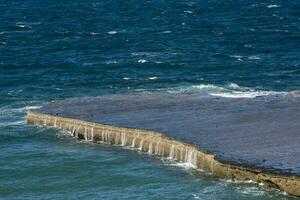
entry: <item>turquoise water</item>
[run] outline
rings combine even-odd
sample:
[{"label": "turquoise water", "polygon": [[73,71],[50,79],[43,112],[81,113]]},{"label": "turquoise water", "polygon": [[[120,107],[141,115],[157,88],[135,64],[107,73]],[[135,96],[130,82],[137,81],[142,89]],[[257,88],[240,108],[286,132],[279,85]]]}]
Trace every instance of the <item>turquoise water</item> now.
[{"label": "turquoise water", "polygon": [[28,109],[44,105],[51,100],[80,96],[95,96],[114,93],[149,92],[196,92],[233,98],[242,96],[249,98],[261,95],[298,89],[300,85],[300,4],[296,1],[173,1],[99,1],[95,0],[21,1],[12,0],[0,2],[0,149],[0,198],[5,199],[153,199],[287,199],[291,198],[277,191],[251,183],[234,183],[218,179],[211,175],[183,167],[169,161],[117,147],[82,143],[56,130],[29,126],[25,124],[25,116]]}]

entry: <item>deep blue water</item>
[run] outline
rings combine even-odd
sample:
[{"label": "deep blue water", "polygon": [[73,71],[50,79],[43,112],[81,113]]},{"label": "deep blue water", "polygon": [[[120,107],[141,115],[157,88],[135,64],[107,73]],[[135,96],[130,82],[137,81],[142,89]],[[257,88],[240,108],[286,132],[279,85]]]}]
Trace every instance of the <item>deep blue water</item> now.
[{"label": "deep blue water", "polygon": [[143,92],[183,92],[187,91],[208,93],[231,97],[242,96],[250,97],[273,92],[284,92],[300,88],[300,1],[254,1],[249,0],[241,1],[186,1],[128,1],[66,0],[54,1],[12,0],[8,1],[0,0],[0,172],[0,198],[7,199],[102,199],[223,199],[286,199],[290,198],[279,192],[249,183],[232,183],[220,180],[207,174],[179,167],[154,157],[143,155],[116,147],[79,143],[72,138],[64,136],[56,130],[33,127],[25,124],[25,114],[29,108],[43,105],[51,100],[79,96],[95,96],[114,93]]}]

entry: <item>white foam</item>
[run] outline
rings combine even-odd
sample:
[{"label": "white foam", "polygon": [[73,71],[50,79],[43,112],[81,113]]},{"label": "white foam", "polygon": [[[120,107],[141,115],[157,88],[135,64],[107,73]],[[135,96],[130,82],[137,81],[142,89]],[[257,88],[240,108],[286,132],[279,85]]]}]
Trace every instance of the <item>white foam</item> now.
[{"label": "white foam", "polygon": [[176,162],[174,161],[172,162],[168,161],[170,162],[165,162],[163,163],[169,166],[173,166],[182,168],[187,170],[192,169],[196,169],[200,171],[203,171],[199,169],[194,166],[193,164],[185,162]]},{"label": "white foam", "polygon": [[157,79],[157,77],[149,77],[149,80],[153,80]]},{"label": "white foam", "polygon": [[239,89],[240,88],[238,84],[234,83],[230,83],[229,82],[228,87],[234,89]]},{"label": "white foam", "polygon": [[253,186],[254,187],[238,187],[238,192],[241,192],[239,193],[255,196],[261,196],[265,194],[265,191],[261,190],[257,187]]},{"label": "white foam", "polygon": [[16,24],[16,27],[23,28],[27,27],[26,26],[22,24]]},{"label": "white foam", "polygon": [[37,109],[42,107],[40,106],[26,106],[25,108],[26,110],[33,109]]},{"label": "white foam", "polygon": [[91,32],[88,34],[93,35],[99,35],[101,33]]},{"label": "white foam", "polygon": [[224,86],[220,86],[211,84],[204,84],[181,87],[180,87],[168,89],[167,92],[171,93],[192,92],[207,94],[214,96],[217,96],[227,98],[254,98],[260,96],[275,95],[282,94],[286,94],[286,92],[267,91],[265,90],[256,90],[252,88],[246,87],[242,87],[235,83],[230,83]]},{"label": "white foam", "polygon": [[251,60],[260,60],[261,58],[257,56],[249,56],[248,59]]},{"label": "white foam", "polygon": [[242,59],[243,57],[239,55],[231,55],[230,57],[237,59],[238,61],[242,61]]},{"label": "white foam", "polygon": [[107,32],[108,34],[112,35],[117,34],[117,31],[111,31]]},{"label": "white foam", "polygon": [[115,64],[119,63],[115,60],[108,60],[110,61],[106,61],[105,64]]},{"label": "white foam", "polygon": [[31,27],[22,22],[17,22],[15,25],[16,27],[21,28],[29,28]]},{"label": "white foam", "polygon": [[270,4],[272,5],[268,5],[267,8],[277,8],[281,6],[274,4]]},{"label": "white foam", "polygon": [[146,63],[148,61],[144,59],[140,59],[139,61],[138,59],[138,63]]},{"label": "white foam", "polygon": [[202,89],[200,90],[207,89],[217,89],[221,88],[217,86],[212,84],[199,84],[201,85],[196,85],[192,86],[193,88]]},{"label": "white foam", "polygon": [[21,125],[25,124],[25,120],[21,120],[21,121],[5,122],[1,122],[0,125],[0,127],[9,126],[14,126]]},{"label": "white foam", "polygon": [[283,195],[288,196],[288,193],[286,192],[281,192]]},{"label": "white foam", "polygon": [[124,80],[130,80],[132,78],[127,77],[123,77]]},{"label": "white foam", "polygon": [[189,10],[185,10],[184,13],[187,13],[192,14],[193,12]]},{"label": "white foam", "polygon": [[42,106],[25,106],[25,107],[10,109],[6,109],[2,111],[6,111],[6,113],[18,113],[27,111],[31,109],[37,109],[41,107]]},{"label": "white foam", "polygon": [[195,194],[192,194],[194,198],[195,199],[200,200],[201,199],[199,195]]},{"label": "white foam", "polygon": [[272,95],[276,94],[278,92],[266,91],[250,91],[246,92],[236,91],[231,91],[233,92],[213,93],[209,93],[213,96],[216,96],[228,98],[254,98],[259,96],[263,96]]},{"label": "white foam", "polygon": [[157,53],[153,52],[134,52],[132,53],[131,54],[131,55],[136,56],[150,56]]}]

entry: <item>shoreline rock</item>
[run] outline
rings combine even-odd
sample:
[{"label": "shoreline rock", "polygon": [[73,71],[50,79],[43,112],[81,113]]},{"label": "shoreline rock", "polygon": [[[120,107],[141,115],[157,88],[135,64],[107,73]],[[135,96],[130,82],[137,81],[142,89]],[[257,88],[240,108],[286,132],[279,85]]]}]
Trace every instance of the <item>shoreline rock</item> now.
[{"label": "shoreline rock", "polygon": [[53,127],[69,131],[75,138],[96,142],[102,142],[110,144],[116,144],[137,149],[141,151],[165,157],[169,157],[179,162],[185,162],[190,164],[196,168],[209,172],[219,177],[240,181],[247,181],[251,180],[258,183],[264,183],[264,184],[281,190],[293,196],[300,196],[300,177],[292,175],[270,173],[262,170],[230,164],[220,162],[216,159],[216,155],[212,153],[204,151],[193,145],[179,141],[158,132],[139,129],[125,128],[97,123],[89,122],[81,120],[64,117],[54,116],[41,113],[34,111],[29,111],[27,117],[27,123],[32,124]]}]

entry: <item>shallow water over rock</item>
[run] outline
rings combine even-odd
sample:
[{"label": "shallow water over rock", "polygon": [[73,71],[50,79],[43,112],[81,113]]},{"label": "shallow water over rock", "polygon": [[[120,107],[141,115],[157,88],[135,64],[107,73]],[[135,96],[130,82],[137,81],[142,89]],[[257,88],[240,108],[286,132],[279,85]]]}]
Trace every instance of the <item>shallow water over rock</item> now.
[{"label": "shallow water over rock", "polygon": [[264,96],[253,98],[238,98],[232,99],[195,94],[168,94],[154,93],[156,94],[132,95],[114,95],[98,97],[74,98],[59,102],[54,102],[42,108],[38,109],[38,112],[88,121],[117,126],[156,131],[181,141],[193,144],[205,151],[216,153],[218,160],[231,163],[265,170],[280,173],[298,175],[300,174],[300,160],[299,156],[300,150],[299,146],[300,136],[299,132],[300,126],[299,122],[300,116],[300,97],[290,94]]}]

